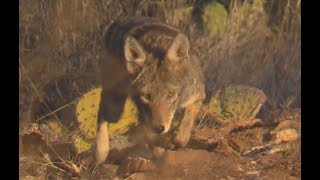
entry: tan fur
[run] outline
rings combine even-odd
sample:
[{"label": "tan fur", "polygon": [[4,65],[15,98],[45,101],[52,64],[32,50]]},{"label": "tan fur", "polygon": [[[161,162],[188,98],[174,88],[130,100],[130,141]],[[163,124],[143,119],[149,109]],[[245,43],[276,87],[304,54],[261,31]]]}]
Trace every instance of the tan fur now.
[{"label": "tan fur", "polygon": [[[98,118],[98,128],[102,125],[104,121],[115,122],[120,116],[126,98],[129,94],[136,104],[139,111],[139,119],[143,124],[147,138],[150,144],[155,143],[167,143],[169,148],[185,146],[189,140],[192,126],[205,97],[203,78],[202,72],[198,64],[198,59],[192,54],[187,36],[174,27],[165,24],[153,18],[135,17],[116,21],[112,23],[106,33],[105,42],[107,53],[106,58],[102,60],[101,64],[102,86],[102,92]],[[184,110],[184,115],[174,138],[170,140],[163,138],[166,133],[170,131],[171,123],[175,113],[180,110]],[[97,159],[100,163],[104,161],[100,158],[105,158],[105,154],[101,155],[100,151],[105,153],[105,144],[101,143],[103,135],[99,131],[97,139],[101,146],[98,146],[97,153]],[[103,146],[102,150],[98,148]]]},{"label": "tan fur", "polygon": [[169,130],[172,119],[172,114],[175,112],[170,112],[169,104],[165,101],[163,101],[156,104],[149,105],[151,106],[150,107],[153,119],[152,123],[154,123],[151,125],[155,127],[163,125],[165,129],[161,134],[162,134],[166,133]]},{"label": "tan fur", "polygon": [[109,151],[109,139],[108,124],[107,122],[103,122],[100,126],[100,128],[97,132],[96,143],[96,160],[98,164],[99,164],[103,163],[108,155]]}]

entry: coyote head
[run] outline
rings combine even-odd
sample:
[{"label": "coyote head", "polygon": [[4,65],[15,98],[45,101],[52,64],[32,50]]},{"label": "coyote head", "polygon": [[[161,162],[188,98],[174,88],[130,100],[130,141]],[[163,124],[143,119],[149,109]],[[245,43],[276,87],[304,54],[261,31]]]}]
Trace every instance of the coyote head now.
[{"label": "coyote head", "polygon": [[171,42],[156,51],[148,51],[146,47],[142,46],[143,42],[139,41],[133,37],[127,37],[124,46],[124,51],[126,66],[128,73],[134,76],[135,80],[133,82],[134,95],[139,103],[141,116],[149,127],[154,130],[155,133],[163,134],[169,131],[173,117],[177,108],[178,108],[185,81],[183,81],[184,76],[187,71],[187,61],[189,61],[189,57],[188,53],[189,49],[189,42],[186,36],[180,33],[171,40]]}]

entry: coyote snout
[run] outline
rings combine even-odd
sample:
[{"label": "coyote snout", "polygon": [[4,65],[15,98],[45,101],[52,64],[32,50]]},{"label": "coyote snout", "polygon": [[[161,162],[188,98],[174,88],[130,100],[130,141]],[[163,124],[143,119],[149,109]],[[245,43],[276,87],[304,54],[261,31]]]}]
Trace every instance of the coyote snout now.
[{"label": "coyote snout", "polygon": [[[173,90],[170,91],[166,88],[161,87],[163,88],[158,90],[154,92],[144,92],[140,97],[143,104],[147,106],[147,111],[149,108],[150,112],[151,113],[145,113],[144,118],[148,126],[150,126],[153,130],[155,132],[159,134],[163,134],[168,132],[170,128],[173,117],[175,113],[175,111],[177,107],[177,93]],[[150,87],[154,86],[151,82]],[[153,82],[156,83],[158,82]]]},{"label": "coyote snout", "polygon": [[143,17],[116,21],[110,25],[106,33],[105,40],[107,52],[107,56],[101,63],[101,70],[102,90],[100,106],[98,115],[97,146],[96,156],[98,163],[102,163],[107,156],[109,148],[108,147],[107,122],[114,122],[118,119],[120,115],[127,96],[130,96],[137,106],[139,113],[139,120],[145,128],[146,133],[161,135],[170,131],[171,122],[176,112],[179,111],[184,113],[179,126],[171,142],[177,147],[182,147],[186,145],[189,140],[192,127],[199,110],[205,97],[202,72],[198,64],[197,59],[190,51],[190,46],[188,38],[181,32],[177,29],[152,18],[144,18]]},{"label": "coyote snout", "polygon": [[174,111],[170,111],[169,106],[166,102],[160,102],[158,106],[158,104],[154,104],[151,106],[152,118],[152,126],[155,132],[161,134],[167,133],[169,129],[171,124],[172,118],[174,114]]}]

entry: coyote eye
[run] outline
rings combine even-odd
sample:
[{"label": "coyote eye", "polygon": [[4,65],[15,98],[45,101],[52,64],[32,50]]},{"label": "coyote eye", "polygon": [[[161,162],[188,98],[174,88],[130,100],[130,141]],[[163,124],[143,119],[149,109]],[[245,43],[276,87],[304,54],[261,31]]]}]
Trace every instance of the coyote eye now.
[{"label": "coyote eye", "polygon": [[151,97],[150,93],[143,93],[141,96],[142,101],[147,102],[151,102]]},{"label": "coyote eye", "polygon": [[167,97],[167,98],[171,98],[176,94],[174,93],[176,92],[173,91],[169,92],[169,93]]}]

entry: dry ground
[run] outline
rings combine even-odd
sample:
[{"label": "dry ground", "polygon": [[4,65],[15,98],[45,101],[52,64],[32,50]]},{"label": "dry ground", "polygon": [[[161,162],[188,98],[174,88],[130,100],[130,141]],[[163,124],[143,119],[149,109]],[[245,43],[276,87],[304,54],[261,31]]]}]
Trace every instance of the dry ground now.
[{"label": "dry ground", "polygon": [[[273,132],[279,123],[290,120],[288,128],[294,128],[300,133],[300,125],[301,61],[301,31],[300,0],[267,1],[263,5],[261,0],[223,1],[228,11],[228,21],[225,33],[218,38],[208,38],[208,33],[204,30],[201,18],[203,8],[210,1],[200,0],[177,0],[173,1],[139,0],[122,0],[118,1],[106,0],[72,0],[68,1],[58,0],[34,0],[26,1],[20,0],[19,45],[19,62],[20,76],[19,80],[20,154],[20,178],[26,179],[185,179],[300,179],[301,173],[300,139],[245,156],[241,154],[255,146],[263,145],[275,139]],[[155,159],[151,159],[150,152],[145,146],[138,146],[118,152],[113,151],[105,164],[95,170],[92,164],[92,151],[76,155],[71,142],[59,143],[45,126],[40,125],[52,119],[60,119],[62,124],[70,131],[77,128],[73,107],[78,98],[93,88],[99,86],[99,61],[104,57],[102,39],[105,28],[110,22],[119,16],[141,15],[154,16],[177,26],[189,36],[193,52],[199,56],[206,79],[207,97],[223,86],[232,83],[250,85],[263,90],[268,97],[268,101],[263,107],[259,116],[264,123],[258,126],[230,133],[219,139],[218,127],[210,123],[202,128],[194,128],[194,136],[187,148],[172,152],[168,151]],[[34,123],[39,125],[38,131],[23,132]],[[189,15],[180,15],[185,6],[194,8]],[[140,160],[139,157],[146,159],[151,161]]]}]

